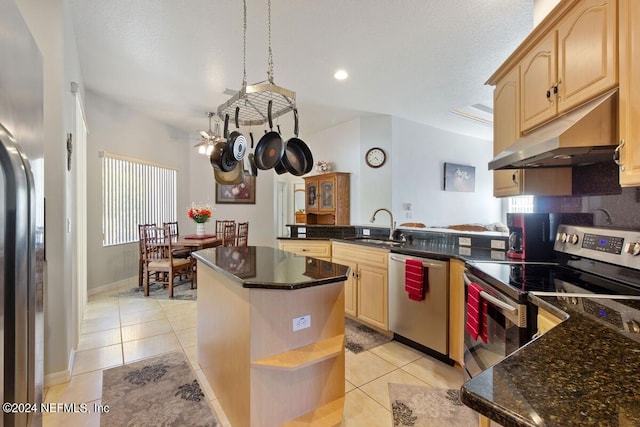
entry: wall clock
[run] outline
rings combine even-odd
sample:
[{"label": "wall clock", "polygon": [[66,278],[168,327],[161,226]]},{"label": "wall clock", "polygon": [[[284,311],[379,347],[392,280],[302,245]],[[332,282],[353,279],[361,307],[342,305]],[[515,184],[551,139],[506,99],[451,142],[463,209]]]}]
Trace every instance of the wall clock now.
[{"label": "wall clock", "polygon": [[369,149],[366,153],[365,158],[367,165],[373,168],[378,168],[384,165],[386,158],[386,154],[384,150],[377,147]]}]

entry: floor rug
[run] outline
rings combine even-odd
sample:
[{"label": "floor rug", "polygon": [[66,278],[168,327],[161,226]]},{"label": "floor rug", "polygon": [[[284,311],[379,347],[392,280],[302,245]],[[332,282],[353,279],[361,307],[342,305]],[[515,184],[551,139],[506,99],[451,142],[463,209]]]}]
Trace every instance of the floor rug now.
[{"label": "floor rug", "polygon": [[449,389],[389,383],[389,396],[392,408],[393,422],[394,427],[406,426],[421,427],[477,427],[479,423],[479,417],[474,411],[466,406],[460,401],[458,389]]},{"label": "floor rug", "polygon": [[392,340],[392,337],[384,335],[367,326],[360,323],[349,318],[345,318],[345,348],[356,354],[363,351],[368,350],[382,344],[384,344]]},{"label": "floor rug", "polygon": [[[161,283],[151,283],[149,289],[149,297],[144,297],[144,287],[137,286],[133,288],[118,293],[114,296],[121,297],[135,297],[161,299],[170,299],[168,288],[164,287]],[[174,284],[174,300],[191,300],[195,301],[197,296],[197,289],[191,289],[189,282],[175,286]]]},{"label": "floor rug", "polygon": [[189,363],[182,352],[175,352],[106,370],[103,374],[102,405],[108,405],[110,411],[101,414],[100,423],[101,427],[142,426],[216,426],[220,425],[197,381]]}]

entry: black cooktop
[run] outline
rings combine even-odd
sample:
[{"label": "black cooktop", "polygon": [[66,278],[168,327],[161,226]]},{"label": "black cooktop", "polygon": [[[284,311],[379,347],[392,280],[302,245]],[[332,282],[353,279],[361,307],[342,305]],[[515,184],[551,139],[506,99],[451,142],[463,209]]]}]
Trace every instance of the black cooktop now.
[{"label": "black cooktop", "polygon": [[[570,262],[557,263],[531,262],[468,262],[467,265],[470,272],[517,300],[525,299],[527,293],[548,292],[569,292],[562,282],[574,285],[571,290],[578,289],[582,292],[598,294],[625,295],[640,295],[640,288],[633,284],[640,282],[637,277],[628,277],[635,272],[617,266],[597,265],[593,262],[581,266],[584,270],[572,266]],[[607,276],[602,275],[602,269],[606,270]]]}]

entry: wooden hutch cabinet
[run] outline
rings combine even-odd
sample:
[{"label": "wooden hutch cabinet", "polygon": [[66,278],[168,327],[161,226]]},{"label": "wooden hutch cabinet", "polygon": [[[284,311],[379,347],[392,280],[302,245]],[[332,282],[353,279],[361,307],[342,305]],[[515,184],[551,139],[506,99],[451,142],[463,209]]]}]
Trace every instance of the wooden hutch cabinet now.
[{"label": "wooden hutch cabinet", "polygon": [[306,219],[306,224],[335,225],[349,225],[350,221],[350,177],[349,173],[336,172],[328,173],[305,177]]}]

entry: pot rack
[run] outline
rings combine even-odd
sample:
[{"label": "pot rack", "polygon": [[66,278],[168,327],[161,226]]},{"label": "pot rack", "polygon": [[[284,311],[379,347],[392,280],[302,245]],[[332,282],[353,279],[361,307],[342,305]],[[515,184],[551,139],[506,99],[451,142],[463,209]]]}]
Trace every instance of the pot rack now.
[{"label": "pot rack", "polygon": [[236,108],[240,107],[238,122],[244,126],[255,125],[264,125],[268,120],[267,111],[269,102],[272,101],[272,118],[276,118],[291,111],[295,108],[295,92],[291,90],[278,86],[274,83],[273,70],[273,59],[271,43],[271,0],[268,1],[268,80],[251,85],[247,85],[246,68],[246,35],[247,23],[246,0],[243,0],[244,29],[243,34],[243,64],[244,72],[242,86],[240,90],[227,101],[218,107],[217,114],[222,120],[228,113],[230,117],[235,114]]}]

